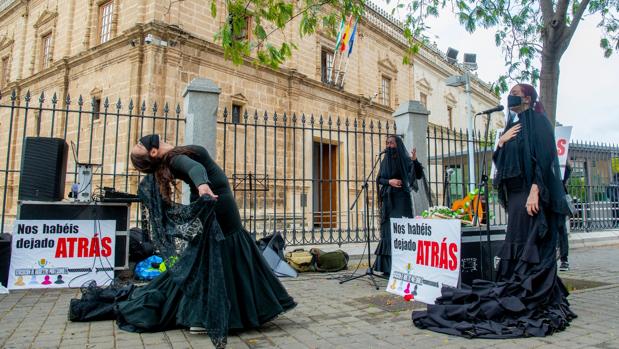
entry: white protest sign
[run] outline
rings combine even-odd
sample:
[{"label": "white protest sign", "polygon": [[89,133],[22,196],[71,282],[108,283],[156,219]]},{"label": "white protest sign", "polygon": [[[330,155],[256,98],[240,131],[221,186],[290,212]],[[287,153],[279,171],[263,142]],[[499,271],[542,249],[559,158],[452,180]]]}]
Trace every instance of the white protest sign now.
[{"label": "white protest sign", "polygon": [[392,267],[390,277],[386,291],[403,297],[408,300],[415,300],[433,305],[437,297],[441,296],[441,289],[443,285],[457,287],[460,273],[460,257],[461,225],[460,220],[422,219],[391,219]]},{"label": "white protest sign", "polygon": [[71,221],[61,220],[19,220],[14,223],[12,242],[11,264],[9,270],[8,289],[55,288],[77,287],[92,279],[99,285],[104,285],[114,278],[113,266],[114,262],[115,230],[116,222],[112,220],[75,220]]}]

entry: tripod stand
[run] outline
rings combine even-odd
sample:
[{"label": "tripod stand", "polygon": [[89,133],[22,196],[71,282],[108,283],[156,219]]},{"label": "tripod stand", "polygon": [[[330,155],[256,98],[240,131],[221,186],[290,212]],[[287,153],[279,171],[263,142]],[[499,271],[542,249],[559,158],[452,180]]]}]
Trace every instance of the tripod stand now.
[{"label": "tripod stand", "polygon": [[369,180],[371,179],[377,164],[381,158],[381,155],[385,152],[381,152],[374,163],[371,171],[366,178],[362,186],[362,190],[358,193],[356,198],[350,208],[351,212],[356,205],[362,193],[364,193],[364,196],[366,212],[364,222],[364,229],[366,233],[367,253],[367,257],[368,267],[365,273],[360,275],[350,275],[347,279],[340,281],[340,284],[357,279],[362,278],[360,277],[368,276],[377,290],[380,289],[374,278],[374,276],[382,278],[384,277],[375,274],[372,267],[370,254],[371,254],[370,236],[369,227],[370,227],[369,220],[369,194],[368,196]]}]

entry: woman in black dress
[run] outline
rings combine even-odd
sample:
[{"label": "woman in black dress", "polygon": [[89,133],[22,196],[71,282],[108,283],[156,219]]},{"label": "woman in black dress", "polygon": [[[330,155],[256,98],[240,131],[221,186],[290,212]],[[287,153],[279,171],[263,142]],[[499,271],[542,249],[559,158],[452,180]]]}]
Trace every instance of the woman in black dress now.
[{"label": "woman in black dress", "polygon": [[[155,332],[181,327],[190,328],[193,333],[207,332],[217,347],[225,346],[227,331],[256,328],[296,305],[263,258],[250,234],[243,228],[237,206],[225,174],[203,147],[195,145],[176,147],[159,140],[158,135],[143,136],[130,154],[135,169],[148,174],[140,184],[138,193],[147,210],[153,241],[168,266],[168,270],[145,286],[136,288],[127,294],[117,297],[114,306],[115,317],[122,329],[135,332]],[[177,178],[183,181],[191,187],[191,205],[175,204],[172,199],[172,189]],[[77,320],[88,321],[94,318],[87,316],[74,316]],[[80,313],[79,307],[71,305],[75,313]]]},{"label": "woman in black dress", "polygon": [[497,170],[493,185],[498,189],[499,199],[508,212],[508,223],[505,242],[498,255],[501,259],[496,283],[482,280],[474,280],[472,289],[456,289],[444,287],[435,305],[429,305],[427,311],[413,313],[413,322],[418,327],[444,333],[469,337],[504,338],[548,335],[564,329],[576,315],[571,311],[567,300],[568,292],[558,276],[555,255],[558,233],[565,223],[565,215],[569,213],[561,178],[553,129],[537,99],[537,93],[531,85],[519,84],[512,88],[508,101],[509,108],[518,114],[510,118],[493,157]]},{"label": "woman in black dress", "polygon": [[411,196],[411,190],[418,191],[417,179],[421,179],[423,175],[423,167],[417,160],[415,148],[411,151],[410,158],[401,138],[395,135],[390,135],[386,141],[386,151],[385,156],[381,162],[378,175],[376,179],[379,193],[378,197],[381,210],[381,237],[375,252],[376,258],[373,269],[382,272],[387,276],[391,270],[391,233],[390,218],[413,217],[413,212]]}]

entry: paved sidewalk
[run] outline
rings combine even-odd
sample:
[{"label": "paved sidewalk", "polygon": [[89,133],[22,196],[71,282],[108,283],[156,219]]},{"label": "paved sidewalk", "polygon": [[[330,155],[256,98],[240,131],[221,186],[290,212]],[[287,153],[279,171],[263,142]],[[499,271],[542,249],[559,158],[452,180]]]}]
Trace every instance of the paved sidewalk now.
[{"label": "paved sidewalk", "polygon": [[[602,349],[619,348],[619,246],[584,247],[571,251],[570,262],[573,270],[560,275],[565,278],[607,283],[607,285],[574,291],[569,299],[573,309],[579,316],[566,331],[548,337],[507,340],[471,340],[420,330],[413,326],[411,320],[411,308],[423,305],[414,303],[405,303],[398,298],[389,296],[384,290],[387,281],[379,280],[381,290],[376,291],[365,278],[340,285],[333,277],[341,274],[304,274],[296,279],[285,279],[285,285],[298,302],[299,306],[260,329],[229,337],[229,348],[436,348],[597,348]],[[69,299],[77,296],[78,290],[22,291],[0,296],[0,347],[5,348],[211,348],[208,336],[196,336],[182,330],[151,334],[134,334],[119,330],[113,322],[73,323],[66,321]]]}]

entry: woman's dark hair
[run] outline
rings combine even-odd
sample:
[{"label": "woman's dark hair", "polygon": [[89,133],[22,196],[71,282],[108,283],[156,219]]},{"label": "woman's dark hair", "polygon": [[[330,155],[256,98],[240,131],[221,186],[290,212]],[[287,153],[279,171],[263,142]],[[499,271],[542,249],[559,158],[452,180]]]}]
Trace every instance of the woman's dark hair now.
[{"label": "woman's dark hair", "polygon": [[545,114],[545,110],[542,103],[538,100],[538,94],[536,90],[532,85],[528,84],[521,83],[516,86],[520,86],[521,89],[525,96],[526,96],[530,97],[531,101],[530,105],[537,113],[541,113]]},{"label": "woman's dark hair", "polygon": [[171,202],[172,189],[175,185],[175,179],[170,169],[170,163],[173,158],[178,155],[185,155],[189,156],[195,154],[192,150],[185,146],[177,146],[169,151],[161,158],[152,158],[148,152],[141,155],[136,154],[132,151],[131,156],[131,160],[135,168],[142,173],[153,173],[158,184],[162,196],[166,202]]}]

